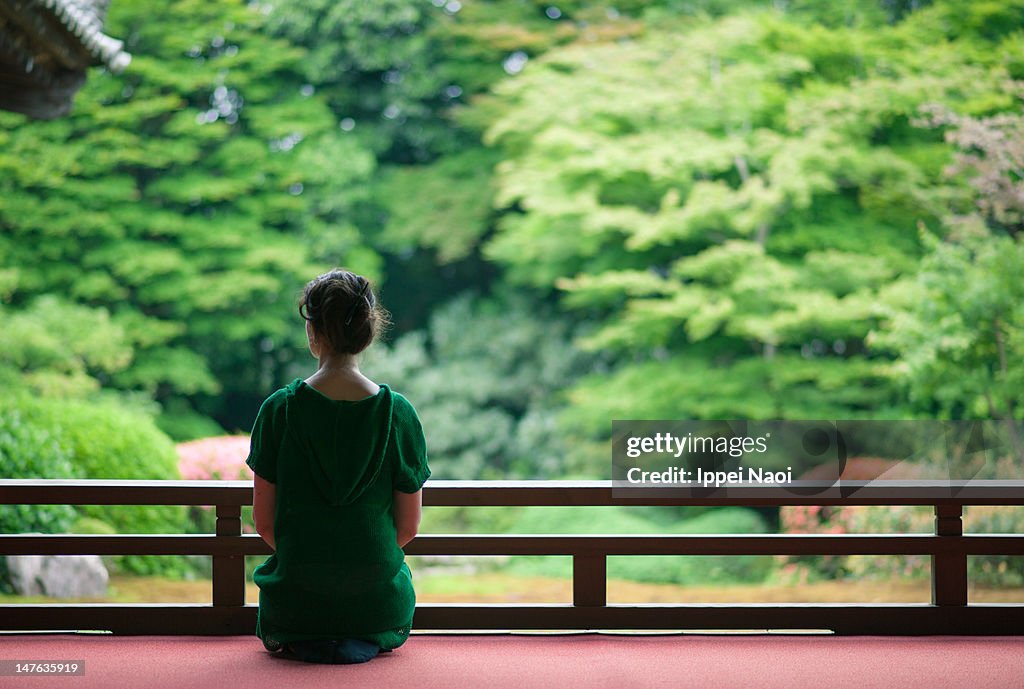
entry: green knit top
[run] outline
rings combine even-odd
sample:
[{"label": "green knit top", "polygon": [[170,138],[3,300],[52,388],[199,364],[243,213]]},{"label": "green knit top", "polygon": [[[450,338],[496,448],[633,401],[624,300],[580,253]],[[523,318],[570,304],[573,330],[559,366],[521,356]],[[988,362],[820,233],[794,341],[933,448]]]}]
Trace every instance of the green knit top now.
[{"label": "green knit top", "polygon": [[415,494],[430,475],[425,441],[417,413],[410,402],[384,384],[374,396],[355,401],[333,401],[298,378],[264,400],[253,428],[247,465],[260,477],[276,485],[275,552],[253,572],[260,590],[257,634],[270,650],[296,640],[359,638],[388,649],[400,646],[409,636],[415,603],[411,574],[398,545],[393,516],[393,490]]}]

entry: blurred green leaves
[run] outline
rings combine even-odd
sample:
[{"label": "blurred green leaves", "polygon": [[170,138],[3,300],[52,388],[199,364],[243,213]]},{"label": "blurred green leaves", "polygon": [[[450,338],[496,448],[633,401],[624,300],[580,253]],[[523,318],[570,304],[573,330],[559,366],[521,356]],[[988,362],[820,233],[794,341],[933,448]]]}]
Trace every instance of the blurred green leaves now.
[{"label": "blurred green leaves", "polygon": [[936,103],[968,119],[1019,110],[1009,79],[1024,77],[1020,2],[858,2],[719,0],[558,4],[514,0],[261,3],[121,0],[113,5],[110,32],[125,37],[136,60],[122,76],[93,72],[70,118],[41,123],[0,114],[0,380],[49,395],[84,396],[105,388],[159,400],[166,413],[161,426],[189,438],[211,429],[210,415],[225,427],[246,429],[267,392],[308,369],[294,301],[306,279],[336,264],[373,277],[396,320],[396,343],[366,368],[409,393],[426,418],[440,476],[463,477],[601,475],[609,419],[638,417],[769,418],[1020,414],[1017,323],[1018,209],[997,191],[1014,173],[998,166],[945,174],[960,150],[982,160],[1015,159],[920,126],[923,104]]},{"label": "blurred green leaves", "polygon": [[532,305],[520,296],[506,296],[484,300],[463,295],[435,311],[428,329],[401,337],[392,346],[369,351],[365,368],[409,397],[417,407],[426,431],[433,475],[438,478],[475,479],[563,477],[603,470],[604,456],[590,454],[575,446],[559,425],[558,413],[566,406],[562,391],[596,363],[597,358],[573,347],[568,326],[547,307]]},{"label": "blurred green leaves", "polygon": [[183,0],[159,6],[126,0],[115,5],[110,30],[125,37],[136,59],[123,75],[92,73],[71,117],[53,122],[28,122],[15,115],[2,115],[5,143],[0,154],[0,265],[18,270],[8,289],[3,317],[11,322],[3,360],[33,378],[35,388],[55,390],[57,373],[81,392],[94,388],[100,374],[104,385],[149,392],[161,400],[236,390],[258,397],[262,369],[281,369],[296,339],[292,300],[305,281],[324,266],[344,262],[350,250],[361,256],[362,269],[375,268],[356,232],[324,238],[323,226],[343,222],[361,193],[349,191],[374,170],[374,156],[340,130],[326,102],[303,90],[303,50],[263,32],[264,17],[240,1],[210,5]]},{"label": "blurred green leaves", "polygon": [[[517,77],[497,84],[491,109],[498,113],[484,140],[505,153],[496,170],[497,233],[484,245],[485,255],[504,266],[513,283],[564,293],[564,304],[602,325],[581,343],[590,349],[617,352],[622,364],[614,374],[591,377],[573,391],[570,417],[604,433],[598,418],[848,417],[909,413],[887,351],[869,349],[865,336],[881,324],[883,293],[934,248],[920,245],[917,224],[936,225],[949,213],[954,187],[941,176],[951,150],[937,148],[937,133],[913,126],[924,104],[943,104],[970,115],[1013,107],[1003,55],[1011,47],[1009,33],[967,30],[947,35],[953,5],[942,3],[903,16],[896,7],[837,23],[803,3],[791,12],[740,10],[719,19],[705,18],[661,30],[652,26],[634,40],[553,48]],[[985,25],[1006,13],[997,3],[956,13],[962,23]]]},{"label": "blurred green leaves", "polygon": [[101,378],[108,380],[110,376],[128,367],[132,363],[133,349],[123,327],[114,320],[106,309],[80,306],[49,294],[34,299],[25,311],[16,311],[0,305],[0,375],[11,384],[22,385],[44,395],[61,396],[75,396],[97,391],[101,386]]}]

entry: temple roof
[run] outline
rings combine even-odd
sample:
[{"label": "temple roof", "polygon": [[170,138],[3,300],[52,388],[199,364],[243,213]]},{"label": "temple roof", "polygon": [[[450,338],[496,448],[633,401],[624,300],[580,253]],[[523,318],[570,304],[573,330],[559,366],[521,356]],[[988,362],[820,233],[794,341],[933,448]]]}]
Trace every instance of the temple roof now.
[{"label": "temple roof", "polygon": [[123,50],[123,42],[102,33],[102,26],[110,0],[0,0],[0,108],[22,113],[35,118],[48,119],[62,116],[70,111],[75,92],[84,84],[87,69],[91,66],[104,66],[115,72],[125,69],[132,57]]}]

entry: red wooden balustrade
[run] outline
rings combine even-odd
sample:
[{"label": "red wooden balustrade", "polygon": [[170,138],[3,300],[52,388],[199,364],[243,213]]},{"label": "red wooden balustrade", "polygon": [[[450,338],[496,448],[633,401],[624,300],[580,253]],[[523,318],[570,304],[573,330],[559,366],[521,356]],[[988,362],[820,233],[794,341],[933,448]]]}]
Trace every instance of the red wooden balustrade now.
[{"label": "red wooden balustrade", "polygon": [[[971,604],[968,600],[967,557],[971,555],[1024,555],[1024,534],[963,534],[962,515],[965,505],[1024,505],[1024,482],[885,482],[801,483],[783,491],[776,487],[743,487],[708,493],[613,487],[611,481],[430,481],[424,489],[424,505],[430,506],[791,505],[928,505],[935,510],[935,529],[933,534],[743,535],[420,535],[404,549],[408,555],[561,555],[573,558],[573,602],[569,604],[418,604],[413,625],[418,629],[471,630],[520,629],[824,629],[843,634],[1024,634],[1024,604]],[[216,507],[216,533],[208,535],[50,535],[0,534],[0,555],[70,554],[205,555],[213,557],[212,604],[0,604],[0,630],[107,630],[120,634],[252,634],[255,628],[256,606],[245,604],[244,556],[270,553],[260,537],[241,533],[241,509],[253,500],[250,482],[232,481],[0,480],[0,504],[143,505],[195,505]],[[606,563],[608,555],[856,555],[929,555],[932,563],[932,602],[911,604],[607,604]]]}]

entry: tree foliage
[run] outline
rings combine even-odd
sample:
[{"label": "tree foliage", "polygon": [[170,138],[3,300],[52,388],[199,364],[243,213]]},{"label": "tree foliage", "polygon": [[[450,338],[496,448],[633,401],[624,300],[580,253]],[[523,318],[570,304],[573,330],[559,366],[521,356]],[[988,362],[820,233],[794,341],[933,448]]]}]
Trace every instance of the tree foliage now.
[{"label": "tree foliage", "polygon": [[333,264],[373,277],[395,318],[397,341],[366,367],[406,390],[425,418],[439,475],[452,477],[602,475],[611,418],[775,418],[1021,415],[1019,306],[1020,161],[1015,80],[1024,78],[1022,1],[680,0],[558,3],[517,0],[252,3],[118,0],[111,7],[109,32],[126,38],[135,61],[122,76],[93,72],[69,118],[44,123],[0,114],[0,383],[47,396],[84,398],[108,391],[161,403],[160,427],[182,440],[248,427],[266,393],[309,368],[294,302],[304,282]]},{"label": "tree foliage", "polygon": [[485,301],[466,295],[436,310],[428,329],[404,335],[391,346],[372,352],[365,366],[369,374],[407,395],[416,404],[426,431],[433,475],[437,478],[462,479],[494,479],[526,476],[551,478],[602,471],[604,458],[585,457],[564,435],[556,417],[564,407],[563,389],[597,364],[596,358],[571,346],[572,331],[547,308],[535,306],[516,296]]},{"label": "tree foliage", "polygon": [[[938,224],[949,202],[941,173],[951,154],[933,132],[912,126],[923,103],[955,104],[963,113],[981,115],[1013,106],[1004,84],[1013,74],[1002,55],[1016,52],[1017,33],[961,30],[968,25],[1000,26],[1007,14],[1001,5],[975,6],[968,19],[960,6],[941,4],[884,27],[832,26],[772,12],[742,12],[689,24],[685,32],[651,30],[632,42],[569,46],[550,51],[521,76],[494,88],[506,109],[487,131],[486,140],[506,152],[497,174],[497,204],[506,211],[485,250],[517,283],[563,292],[565,304],[604,324],[584,345],[630,357],[614,375],[592,379],[575,390],[573,415],[596,419],[615,413],[662,418],[680,416],[805,417],[891,413],[901,404],[885,358],[867,348],[864,338],[880,319],[873,305],[896,278],[912,272],[922,252],[915,224]],[[643,380],[654,380],[662,394],[650,398]],[[961,32],[949,35],[953,15]]]},{"label": "tree foliage", "polygon": [[1024,396],[1024,372],[1018,362],[1024,360],[1024,287],[1020,279],[1024,266],[1022,211],[1024,207],[1024,117],[1018,113],[979,118],[928,107],[928,124],[948,127],[945,137],[960,149],[947,173],[967,177],[967,208],[953,207],[945,220],[947,235],[945,241],[932,233],[922,232],[928,251],[914,277],[889,288],[885,308],[889,318],[884,327],[870,334],[876,347],[893,349],[899,357],[896,366],[914,404],[929,413],[949,417],[1005,420],[1016,458],[1024,452],[1019,422]]},{"label": "tree foliage", "polygon": [[[239,1],[213,4],[182,0],[154,8],[151,3],[121,1],[111,16],[112,31],[125,37],[135,59],[126,75],[92,74],[71,117],[51,122],[28,122],[16,115],[0,115],[0,261],[7,277],[8,318],[20,328],[29,318],[53,339],[75,343],[55,368],[79,376],[103,373],[107,386],[147,392],[165,400],[176,396],[249,395],[291,358],[293,345],[292,300],[304,281],[328,260],[373,273],[378,259],[343,220],[358,196],[358,181],[374,170],[374,155],[338,128],[326,103],[302,87],[302,51],[261,31],[262,16]],[[5,360],[31,373],[34,362],[5,348]],[[109,352],[84,351],[107,336],[112,341]],[[56,295],[62,302],[36,300],[43,293]],[[50,346],[40,341],[33,345],[39,354]],[[46,326],[53,320],[62,323],[56,332]],[[83,309],[92,309],[91,326]]]}]

